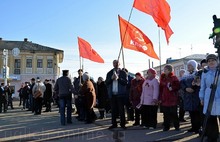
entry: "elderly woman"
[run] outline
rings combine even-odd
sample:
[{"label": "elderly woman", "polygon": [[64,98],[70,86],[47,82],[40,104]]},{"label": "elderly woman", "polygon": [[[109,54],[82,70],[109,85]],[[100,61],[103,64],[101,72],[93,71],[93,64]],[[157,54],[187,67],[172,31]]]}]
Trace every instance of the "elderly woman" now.
[{"label": "elderly woman", "polygon": [[[215,74],[217,65],[218,65],[217,56],[213,54],[210,54],[206,57],[207,61],[208,67],[203,71],[201,79],[201,83],[199,95],[201,102],[201,103],[204,107],[203,109],[203,113],[206,114],[209,101],[211,92],[211,87],[214,81]],[[218,116],[220,115],[220,81],[219,79],[216,85],[216,90],[214,98],[213,105],[211,110],[211,114],[209,118],[208,119],[206,126],[205,134],[208,138],[207,142],[217,142],[217,140],[219,136],[219,130],[218,126],[217,117]]]},{"label": "elderly woman", "polygon": [[199,130],[201,126],[200,108],[199,91],[200,86],[199,85],[199,84],[195,82],[199,82],[198,78],[196,76],[198,71],[197,70],[198,63],[194,60],[190,60],[187,62],[187,66],[188,74],[185,74],[180,83],[181,83],[181,88],[184,92],[183,91],[184,109],[185,111],[189,111],[191,122],[191,127],[188,131],[188,132],[199,133]]},{"label": "elderly woman", "polygon": [[133,80],[132,78],[130,92],[129,97],[130,101],[135,112],[135,123],[132,125],[135,126],[140,125],[140,122],[141,110],[137,108],[137,105],[140,104],[140,99],[142,91],[142,85],[145,80],[139,72],[138,71],[135,75],[135,77]]},{"label": "elderly woman", "polygon": [[93,109],[96,103],[96,96],[95,89],[93,84],[90,80],[90,77],[88,73],[84,73],[83,76],[83,80],[84,82],[82,88],[81,87],[79,94],[80,92],[80,94],[85,96],[85,101],[86,117],[86,124],[93,123],[95,121],[96,117],[95,113]]},{"label": "elderly woman", "polygon": [[140,103],[142,106],[142,116],[141,114],[142,119],[142,123],[143,127],[147,128],[148,129],[155,129],[157,125],[157,114],[158,106],[159,88],[159,81],[157,77],[156,79],[156,70],[153,69],[153,68],[149,68],[147,72],[147,77],[142,85],[142,90]]},{"label": "elderly woman", "polygon": [[159,99],[160,106],[164,116],[164,126],[163,131],[167,131],[171,128],[170,127],[171,122],[173,122],[175,129],[175,130],[179,130],[179,123],[177,111],[178,99],[178,91],[180,88],[180,83],[177,77],[174,75],[173,70],[173,66],[169,64],[166,64],[164,68],[164,73],[162,73],[160,78]]}]

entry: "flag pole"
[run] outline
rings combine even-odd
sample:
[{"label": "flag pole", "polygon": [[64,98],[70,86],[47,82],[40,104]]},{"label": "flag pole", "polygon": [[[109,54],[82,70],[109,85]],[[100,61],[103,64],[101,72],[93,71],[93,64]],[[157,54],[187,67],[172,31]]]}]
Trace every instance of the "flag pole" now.
[{"label": "flag pole", "polygon": [[158,32],[159,46],[159,55],[160,61],[159,59],[160,65],[160,76],[161,74],[161,49],[160,36],[160,27],[158,27]]},{"label": "flag pole", "polygon": [[82,70],[84,70],[84,58],[82,58]]},{"label": "flag pole", "polygon": [[[81,64],[82,66],[81,60],[81,56],[79,55],[80,67],[79,69],[81,69]],[[81,75],[79,76],[80,78],[79,85],[81,85]]]},{"label": "flag pole", "polygon": [[123,64],[123,68],[125,68],[125,64],[124,57],[124,51],[122,47],[121,51],[122,49],[122,56]]},{"label": "flag pole", "polygon": [[[127,31],[128,28],[128,24],[127,25],[125,31],[125,33],[123,37],[122,38],[121,45],[118,57],[118,61],[119,61],[121,52],[124,52],[123,51],[123,45]],[[132,8],[131,8],[128,20],[128,23],[131,22],[130,21],[133,10],[133,5]],[[123,59],[123,63],[124,65],[123,66],[125,67],[124,58],[124,54],[122,53]],[[119,17],[119,16],[118,15],[118,17]],[[120,27],[120,24],[119,25]]]}]

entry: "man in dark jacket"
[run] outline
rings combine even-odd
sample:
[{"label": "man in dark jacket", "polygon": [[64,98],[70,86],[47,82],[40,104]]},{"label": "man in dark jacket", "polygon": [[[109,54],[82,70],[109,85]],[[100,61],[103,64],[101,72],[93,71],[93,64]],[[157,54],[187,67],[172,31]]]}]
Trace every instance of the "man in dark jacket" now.
[{"label": "man in dark jacket", "polygon": [[60,117],[61,125],[65,125],[66,124],[65,119],[65,108],[67,105],[67,123],[71,124],[72,122],[72,115],[71,117],[72,111],[72,97],[73,87],[70,78],[68,77],[69,71],[67,70],[63,70],[63,76],[57,79],[54,89],[59,96],[60,110]]},{"label": "man in dark jacket", "polygon": [[44,93],[44,97],[43,100],[44,98],[44,103],[46,107],[46,110],[43,112],[51,112],[51,107],[52,93],[52,85],[50,84],[48,79],[45,80],[45,85],[46,89]]},{"label": "man in dark jacket", "polygon": [[119,112],[120,118],[120,126],[124,129],[126,129],[125,124],[125,116],[124,105],[124,101],[126,94],[126,88],[128,81],[126,72],[120,69],[118,60],[114,60],[113,63],[114,68],[107,73],[106,80],[106,86],[107,84],[109,98],[111,99],[112,118],[112,126],[109,127],[109,129],[112,129],[117,127],[117,123],[116,119]]},{"label": "man in dark jacket", "polygon": [[35,84],[35,78],[33,78],[32,77],[30,86],[29,99],[30,102],[29,111],[33,111],[31,112],[34,113],[35,107],[35,100],[34,102],[35,99],[33,97],[32,90]]},{"label": "man in dark jacket", "polygon": [[29,96],[30,89],[29,86],[29,82],[25,82],[25,85],[23,89],[22,88],[23,102],[23,106],[22,110],[28,108],[29,108],[29,102],[28,104]]},{"label": "man in dark jacket", "polygon": [[5,93],[7,97],[6,99],[7,101],[7,109],[9,105],[11,108],[11,109],[15,109],[13,108],[13,104],[12,100],[13,102],[12,94],[12,90],[10,84],[9,82],[6,87],[5,85]]},{"label": "man in dark jacket", "polygon": [[3,104],[3,109],[5,113],[7,111],[7,107],[6,104],[7,106],[5,92],[4,87],[4,83],[1,83],[0,94],[0,113],[2,113],[2,106]]},{"label": "man in dark jacket", "polygon": [[78,70],[78,76],[79,74],[78,78],[75,79],[73,83],[74,84],[74,88],[75,102],[76,107],[78,116],[76,118],[80,121],[84,121],[85,119],[85,109],[84,105],[85,103],[84,99],[85,100],[83,95],[80,94],[79,91],[81,89],[83,82],[82,76],[83,74],[83,70],[81,69]]}]

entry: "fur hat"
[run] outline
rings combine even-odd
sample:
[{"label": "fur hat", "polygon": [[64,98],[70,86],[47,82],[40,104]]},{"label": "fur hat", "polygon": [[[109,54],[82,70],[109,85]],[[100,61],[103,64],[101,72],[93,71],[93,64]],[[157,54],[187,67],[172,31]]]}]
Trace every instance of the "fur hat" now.
[{"label": "fur hat", "polygon": [[168,64],[163,67],[165,68],[171,72],[173,71],[173,66],[170,64]]},{"label": "fur hat", "polygon": [[194,60],[189,60],[187,63],[188,66],[189,64],[193,66],[195,70],[196,68],[197,70],[198,63]]}]

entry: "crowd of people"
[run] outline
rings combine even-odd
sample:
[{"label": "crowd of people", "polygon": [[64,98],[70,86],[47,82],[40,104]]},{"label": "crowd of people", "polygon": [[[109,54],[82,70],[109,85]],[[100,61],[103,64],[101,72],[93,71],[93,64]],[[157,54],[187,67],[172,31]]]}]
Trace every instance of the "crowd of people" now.
[{"label": "crowd of people", "polygon": [[13,91],[10,86],[10,84],[9,82],[6,86],[4,83],[1,83],[0,96],[0,113],[5,112],[7,112],[9,106],[12,108],[10,109],[14,109],[13,104],[12,97]]},{"label": "crowd of people", "polygon": [[[26,82],[21,84],[21,86],[17,91],[19,95],[19,106],[22,106],[22,110],[31,111],[35,114],[33,115],[40,115],[42,110],[42,107],[45,106],[45,108],[44,112],[48,112],[51,111],[51,103],[54,102],[53,96],[55,93],[53,90],[53,84],[49,83],[50,80],[46,79],[43,83],[39,77],[35,78],[32,78],[29,83],[28,81]],[[1,100],[0,107],[0,112],[2,112],[1,109],[3,104],[3,108],[4,112],[7,112],[9,106],[12,108],[10,109],[14,109],[13,104],[13,99],[12,94],[15,93],[13,89],[11,87],[9,82],[6,87],[5,85],[4,87],[4,83],[1,83],[0,102]],[[39,92],[39,96],[36,97],[35,95],[38,91]]]},{"label": "crowd of people", "polygon": [[[22,109],[26,109],[31,111],[36,115],[41,114],[42,106],[45,105],[45,112],[51,112],[51,103],[52,101],[58,105],[59,109],[61,125],[72,124],[72,104],[74,103],[76,107],[77,121],[83,121],[87,124],[93,123],[97,119],[103,119],[106,117],[106,113],[111,113],[111,125],[109,129],[117,128],[119,121],[121,129],[127,129],[126,125],[127,121],[134,121],[133,126],[140,126],[146,129],[156,129],[158,124],[157,119],[158,110],[163,114],[163,131],[169,131],[172,125],[176,131],[180,131],[180,123],[186,121],[184,117],[185,112],[189,112],[191,128],[187,132],[198,134],[202,132],[204,115],[206,113],[216,69],[218,65],[218,60],[217,56],[213,54],[210,54],[198,64],[195,60],[189,60],[186,65],[187,70],[181,69],[178,78],[174,73],[173,65],[168,64],[164,65],[163,73],[158,77],[156,69],[151,68],[148,69],[145,79],[138,71],[133,78],[128,74],[128,70],[124,68],[119,68],[120,65],[118,60],[113,60],[113,68],[107,73],[105,81],[102,77],[99,77],[97,82],[95,82],[88,72],[85,72],[81,69],[78,70],[78,77],[75,77],[73,83],[68,76],[70,71],[66,70],[63,70],[63,75],[51,84],[48,79],[43,82],[38,78],[32,78],[30,85],[29,82],[24,83],[18,91],[20,98],[20,105],[23,105]],[[220,82],[218,82],[212,109],[211,114],[207,122],[207,126],[204,135],[208,137],[208,141],[213,142],[217,141],[219,133],[218,126],[218,120],[220,113]],[[7,85],[1,84],[0,101],[0,114],[2,111],[2,104],[3,106],[3,111],[6,112],[9,105],[13,109],[12,97],[11,96],[10,84]],[[94,111],[94,108],[97,108],[99,112],[99,118]],[[74,93],[74,102],[72,102],[73,98],[72,99]]]}]

